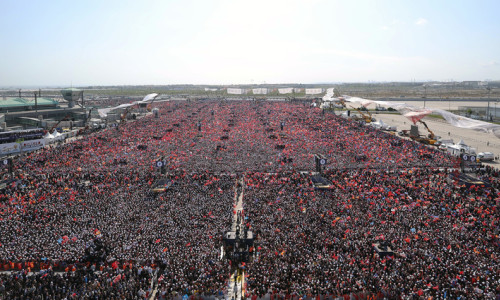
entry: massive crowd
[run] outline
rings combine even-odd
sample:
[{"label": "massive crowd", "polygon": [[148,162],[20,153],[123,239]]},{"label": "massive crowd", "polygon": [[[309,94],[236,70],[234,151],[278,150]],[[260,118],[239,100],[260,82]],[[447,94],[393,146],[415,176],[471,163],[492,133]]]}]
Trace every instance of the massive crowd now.
[{"label": "massive crowd", "polygon": [[[249,266],[249,292],[259,296],[270,292],[286,294],[291,292],[308,295],[377,294],[381,291],[386,298],[396,298],[401,295],[414,296],[424,295],[438,300],[448,297],[452,299],[493,298],[500,290],[498,225],[500,221],[498,211],[500,182],[496,171],[484,175],[492,184],[491,189],[469,188],[448,183],[448,173],[438,169],[388,170],[337,170],[328,172],[327,177],[333,184],[333,189],[322,191],[314,190],[308,177],[298,173],[274,175],[262,174],[252,174],[246,177],[247,181],[245,212],[251,221],[251,225],[259,234],[259,249],[256,260]],[[376,243],[387,243],[393,253],[385,257],[376,256],[374,249]]]},{"label": "massive crowd", "polygon": [[[154,103],[160,110],[159,119],[151,115],[88,135],[69,143],[31,153],[15,160],[14,173],[0,195],[0,263],[5,272],[0,275],[0,298],[37,298],[142,299],[150,296],[153,277],[158,283],[156,298],[172,298],[187,295],[220,296],[226,291],[230,268],[228,261],[220,258],[222,232],[230,230],[236,179],[243,177],[246,183],[244,203],[248,224],[258,235],[256,257],[247,267],[248,292],[255,297],[276,293],[286,295],[337,295],[360,293],[391,296],[489,298],[499,294],[498,241],[498,218],[499,184],[497,171],[489,168],[483,175],[492,186],[468,188],[448,182],[446,168],[458,166],[456,161],[445,153],[301,104],[240,101],[242,102],[172,102]],[[325,191],[315,190],[305,172],[313,171],[315,153],[327,156],[326,176],[335,188]],[[386,241],[395,252],[384,259],[375,255],[372,243]],[[150,189],[164,176],[169,182],[166,192],[155,194]],[[165,161],[167,174],[163,176],[155,165],[157,161]]]}]

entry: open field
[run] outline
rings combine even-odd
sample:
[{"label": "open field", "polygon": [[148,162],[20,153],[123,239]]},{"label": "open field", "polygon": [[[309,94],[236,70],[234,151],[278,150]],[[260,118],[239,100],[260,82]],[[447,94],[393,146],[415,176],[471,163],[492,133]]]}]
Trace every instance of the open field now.
[{"label": "open field", "polygon": [[[476,148],[477,153],[482,152],[491,152],[496,155],[500,155],[500,139],[493,135],[493,134],[455,127],[451,125],[444,120],[434,118],[426,117],[425,120],[431,130],[438,136],[440,136],[444,139],[452,139],[456,143],[461,139],[469,146]],[[398,130],[409,129],[412,122],[402,115],[396,114],[375,114],[374,116],[377,120],[379,119],[388,124],[397,126]],[[419,125],[419,129],[422,134],[426,133],[425,128],[421,125]],[[495,166],[499,166],[496,162],[491,164]]]},{"label": "open field", "polygon": [[[500,99],[500,82],[488,82],[487,85],[471,84],[464,82],[388,82],[385,83],[349,83],[307,84],[293,83],[271,84],[265,84],[217,85],[195,85],[191,84],[173,85],[140,85],[118,86],[79,86],[78,88],[83,89],[86,96],[139,96],[155,92],[166,95],[183,95],[208,97],[219,96],[227,96],[225,88],[240,88],[244,89],[265,88],[269,90],[268,96],[313,97],[320,97],[324,94],[312,95],[305,95],[304,91],[287,95],[280,95],[276,89],[287,87],[303,89],[308,88],[321,88],[325,89],[335,87],[341,94],[369,98],[398,98],[402,96],[408,98],[420,98],[424,97],[431,98],[483,98]],[[0,90],[0,96],[17,96],[19,91],[18,87],[5,87]],[[58,87],[42,88],[42,92],[46,91],[50,94],[58,94],[59,90],[65,86]],[[38,88],[26,88],[21,91],[31,96],[33,91],[38,91]],[[218,91],[205,91],[206,87],[218,89]],[[250,91],[246,96],[254,96]]]}]

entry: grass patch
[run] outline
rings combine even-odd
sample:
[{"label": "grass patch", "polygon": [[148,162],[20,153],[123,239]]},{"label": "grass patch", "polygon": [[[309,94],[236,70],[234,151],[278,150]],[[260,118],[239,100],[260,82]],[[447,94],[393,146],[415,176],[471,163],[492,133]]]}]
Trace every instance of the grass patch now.
[{"label": "grass patch", "polygon": [[426,116],[426,117],[438,119],[443,120],[445,120],[443,116],[439,114],[430,114]]}]

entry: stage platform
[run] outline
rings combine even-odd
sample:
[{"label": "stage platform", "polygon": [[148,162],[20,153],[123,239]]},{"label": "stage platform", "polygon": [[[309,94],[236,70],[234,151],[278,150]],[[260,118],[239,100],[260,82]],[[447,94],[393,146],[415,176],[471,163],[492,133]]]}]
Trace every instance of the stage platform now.
[{"label": "stage platform", "polygon": [[317,175],[311,175],[311,179],[315,189],[331,189],[332,187],[332,185],[330,181],[329,181],[321,175],[319,174],[315,174]]},{"label": "stage platform", "polygon": [[472,186],[481,187],[490,187],[490,184],[487,182],[471,176],[461,173],[457,175],[456,173],[450,173],[448,177],[448,182],[457,181],[459,185],[464,185],[468,188]]},{"label": "stage platform", "polygon": [[166,179],[161,179],[154,183],[151,189],[151,192],[157,193],[164,192],[169,189],[173,182],[172,180],[168,179],[164,178]]}]

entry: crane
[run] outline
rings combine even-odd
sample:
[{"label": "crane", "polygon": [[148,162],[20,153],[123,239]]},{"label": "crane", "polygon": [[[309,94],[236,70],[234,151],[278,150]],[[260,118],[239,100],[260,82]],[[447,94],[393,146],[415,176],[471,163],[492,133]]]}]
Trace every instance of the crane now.
[{"label": "crane", "polygon": [[51,132],[51,135],[60,123],[67,120],[71,115],[72,114],[67,114],[64,118],[60,120],[54,125],[52,127],[49,131],[50,134]]},{"label": "crane", "polygon": [[368,115],[364,114],[361,110],[362,109],[356,108],[355,108],[351,106],[353,109],[357,110],[360,115],[361,115],[363,120],[367,123],[371,123],[373,119],[371,114],[367,109],[366,111]]},{"label": "crane", "polygon": [[424,121],[419,120],[419,122],[423,124],[426,129],[429,133],[427,137],[417,136],[411,136],[412,139],[424,144],[434,145],[436,143],[436,139],[435,135],[430,129]]},{"label": "crane", "polygon": [[432,132],[424,121],[419,120],[420,123],[422,123],[429,133],[428,136],[429,139],[435,140],[435,134]]},{"label": "crane", "polygon": [[152,106],[152,105],[156,99],[157,96],[155,96],[150,103],[147,104],[146,108],[148,112],[151,112],[153,107]]},{"label": "crane", "polygon": [[[362,118],[366,123],[370,123],[374,120],[370,112],[367,109],[366,112],[368,114],[363,113],[360,108],[356,108],[350,105],[351,108],[356,110],[362,117]],[[344,108],[347,108],[345,100],[343,97],[338,97],[338,98],[337,102],[341,104]]]},{"label": "crane", "polygon": [[121,117],[120,122],[122,123],[126,122],[126,117],[130,111],[130,109],[134,106],[130,106],[126,108]]},{"label": "crane", "polygon": [[88,117],[87,115],[86,122],[86,126],[87,126],[91,118],[92,109],[93,110],[97,107],[91,107],[89,110]]},{"label": "crane", "polygon": [[97,109],[97,107],[91,107],[89,110],[88,114],[85,121],[85,125],[84,129],[86,130],[89,129],[89,125],[91,118],[92,111],[95,109]]},{"label": "crane", "polygon": [[419,122],[423,124],[426,129],[429,133],[427,137],[418,137],[417,140],[418,141],[422,143],[427,144],[434,145],[436,142],[436,138],[434,133],[432,132],[424,121],[419,120]]},{"label": "crane", "polygon": [[141,101],[137,101],[132,103],[132,105],[127,107],[123,113],[121,117],[121,123],[125,122],[126,120],[126,118],[131,109],[136,105],[140,104],[147,103],[147,101],[152,100],[149,104],[146,105],[146,108],[149,112],[152,108],[152,105],[158,95],[157,93],[152,93],[154,94],[149,94]]}]

